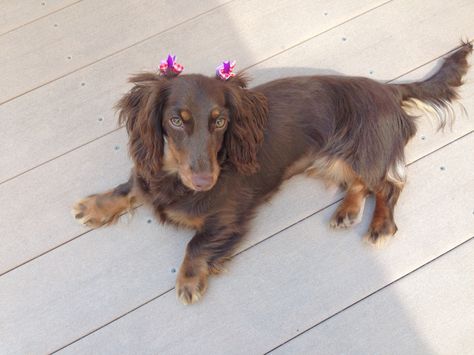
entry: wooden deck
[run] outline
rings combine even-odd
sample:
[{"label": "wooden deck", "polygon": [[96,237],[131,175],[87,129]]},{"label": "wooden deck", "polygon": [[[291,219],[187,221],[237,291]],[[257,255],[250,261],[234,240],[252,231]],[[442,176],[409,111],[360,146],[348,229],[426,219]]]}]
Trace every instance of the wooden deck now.
[{"label": "wooden deck", "polygon": [[474,39],[473,0],[374,0],[186,1],[0,0],[0,354],[39,354],[55,352],[75,354],[361,354],[474,354],[474,69],[468,75],[461,99],[469,115],[458,115],[453,128],[439,133],[429,117],[419,119],[419,132],[407,148],[408,182],[395,212],[399,233],[384,249],[374,249],[362,243],[374,203],[369,199],[362,224],[349,231],[332,231],[327,223],[342,194],[304,176],[291,179],[273,200],[261,209],[246,240],[224,275],[212,278],[205,298],[194,306],[182,306],[174,293],[175,275],[191,233],[158,224],[147,209],[139,207],[132,219],[126,216],[114,227],[90,230],[76,223],[69,213],[75,199],[113,186],[126,180],[131,164],[127,154],[125,129],[118,128],[112,106],[129,87],[126,81],[129,74],[143,70],[155,70],[168,51],[177,54],[187,71],[212,74],[216,65],[226,58],[236,59],[239,69],[248,69],[256,84],[282,76],[334,72],[347,75],[361,75],[384,81],[422,79],[440,63],[439,59],[459,44],[460,37]]}]

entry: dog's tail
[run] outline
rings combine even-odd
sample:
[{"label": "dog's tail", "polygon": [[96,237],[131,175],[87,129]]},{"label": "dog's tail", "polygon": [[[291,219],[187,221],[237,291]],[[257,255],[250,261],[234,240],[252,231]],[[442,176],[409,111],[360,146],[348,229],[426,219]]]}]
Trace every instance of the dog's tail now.
[{"label": "dog's tail", "polygon": [[391,85],[400,97],[404,108],[409,109],[414,106],[417,108],[432,114],[439,119],[439,123],[440,129],[444,127],[449,119],[455,118],[451,103],[458,98],[457,88],[463,84],[462,78],[466,74],[469,67],[467,60],[468,55],[473,51],[473,45],[469,42],[462,42],[462,45],[446,58],[440,69],[433,75],[424,81],[407,84],[393,84]]}]

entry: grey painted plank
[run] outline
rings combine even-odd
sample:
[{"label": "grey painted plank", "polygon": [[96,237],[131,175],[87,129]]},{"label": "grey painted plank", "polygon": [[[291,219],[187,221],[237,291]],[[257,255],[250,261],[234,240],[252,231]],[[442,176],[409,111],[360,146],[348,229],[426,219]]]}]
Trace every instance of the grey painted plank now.
[{"label": "grey painted plank", "polygon": [[59,11],[80,1],[81,0],[49,0],[45,1],[31,0],[7,0],[3,1],[0,1],[0,36],[8,32],[25,25],[54,12]]},{"label": "grey painted plank", "polygon": [[130,0],[100,1],[86,0],[8,33],[0,37],[0,46],[2,53],[0,57],[0,78],[9,85],[0,85],[0,103],[11,99],[89,64],[123,49],[222,4],[225,0],[210,0],[195,2],[191,7],[186,0],[173,0],[173,6],[167,5],[166,1],[142,0]]},{"label": "grey painted plank", "polygon": [[[396,71],[403,73],[413,69],[412,62],[413,58],[426,58],[425,63],[436,55],[451,49],[458,44],[461,38],[473,38],[474,28],[470,16],[474,11],[474,2],[467,0],[459,0],[454,4],[441,1],[421,1],[400,0],[391,2],[347,23],[302,44],[292,50],[277,56],[254,67],[250,71],[256,75],[255,84],[291,74],[297,75],[308,72],[308,66],[316,73],[329,71],[353,75],[367,76],[380,80],[392,79]],[[283,71],[280,68],[290,67]]]},{"label": "grey painted plank", "polygon": [[[0,235],[2,235],[2,248],[0,248],[0,274],[61,244],[84,232],[84,228],[71,219],[69,210],[74,200],[86,195],[107,189],[126,180],[131,166],[125,151],[127,139],[124,130],[116,132],[16,178],[0,186],[0,204],[9,208],[0,209]],[[296,183],[287,185],[260,213],[255,225],[253,234],[263,238],[303,218],[334,201],[334,193],[326,193],[322,184],[314,183],[310,187],[304,187]],[[435,129],[428,119],[419,119],[420,129],[418,135],[409,145],[408,150],[409,156],[416,157],[422,156],[436,149],[474,129],[474,121],[465,117],[459,117],[452,131],[435,134]],[[474,75],[472,71],[464,88],[464,102],[468,112],[474,112]],[[314,200],[307,192],[308,188],[316,195],[323,197]],[[288,214],[286,209],[288,205],[292,206],[292,214]],[[420,139],[425,135],[425,140]]]},{"label": "grey painted plank", "polygon": [[[466,161],[465,152],[474,150],[474,133],[409,166],[409,181],[397,207],[396,214],[399,231],[396,238],[383,249],[375,249],[361,242],[361,238],[368,225],[368,215],[374,207],[369,206],[362,224],[346,232],[336,232],[329,229],[328,221],[336,206],[332,206],[235,257],[227,274],[212,279],[209,290],[203,301],[190,307],[181,305],[173,292],[167,293],[64,349],[63,353],[84,354],[92,352],[122,354],[130,353],[203,354],[260,354],[268,350],[415,269],[471,237],[474,227],[472,213],[474,170],[471,163]],[[99,293],[91,299],[104,297]],[[442,164],[446,170],[439,170]]]},{"label": "grey painted plank", "polygon": [[127,139],[125,130],[120,130],[99,141],[94,142],[6,183],[0,185],[0,205],[9,207],[0,209],[0,234],[2,238],[2,246],[0,250],[0,274],[18,265],[27,260],[51,249],[85,232],[85,228],[74,221],[70,213],[71,207],[75,199],[92,193],[92,188],[101,191],[110,188],[127,180],[132,165],[126,154],[127,144]]},{"label": "grey painted plank", "polygon": [[[137,297],[141,303],[148,297],[152,297],[173,285],[176,274],[170,270],[177,267],[189,233],[159,226],[154,222],[146,223],[153,216],[142,208],[133,218],[129,225],[124,228],[124,223],[109,228],[106,235],[99,231],[90,233],[20,268],[0,277],[0,347],[2,354],[16,354],[20,353],[39,354],[48,353],[88,331],[108,321],[116,315],[129,310],[136,303]],[[140,276],[146,269],[146,279]]]},{"label": "grey painted plank", "polygon": [[[156,70],[162,57],[171,51],[176,54],[188,73],[197,72],[212,74],[219,63],[226,58],[236,58],[240,68],[254,64],[321,32],[381,4],[383,0],[357,1],[306,1],[294,6],[295,2],[288,0],[279,2],[254,0],[233,2],[206,15],[170,30],[141,44],[74,73],[0,106],[0,117],[2,124],[0,135],[0,183],[5,180],[47,161],[117,128],[112,108],[122,93],[129,88],[126,81],[130,73],[146,70]],[[414,58],[412,66],[427,60],[423,58]],[[437,47],[434,53],[440,53],[452,47],[451,43],[449,48]],[[398,75],[404,72],[395,68],[389,75]],[[48,28],[38,32],[43,36],[48,36]],[[33,151],[24,141],[36,147]],[[178,7],[180,3],[174,3],[173,7]],[[328,16],[323,16],[326,9]]]},{"label": "grey painted plank", "polygon": [[312,329],[275,350],[270,354],[431,354],[472,354],[474,347],[474,239],[466,243],[431,263]]}]

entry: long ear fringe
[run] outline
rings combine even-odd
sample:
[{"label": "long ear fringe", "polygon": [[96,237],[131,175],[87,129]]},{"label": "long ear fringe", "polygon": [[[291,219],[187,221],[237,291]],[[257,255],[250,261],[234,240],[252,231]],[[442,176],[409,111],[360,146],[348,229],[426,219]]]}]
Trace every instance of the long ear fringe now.
[{"label": "long ear fringe", "polygon": [[163,138],[161,124],[161,117],[167,92],[166,88],[163,83],[165,79],[158,75],[153,73],[141,73],[130,78],[130,82],[136,84],[130,91],[121,98],[115,107],[119,113],[119,124],[125,125],[129,136],[129,151],[130,155],[134,161],[136,168],[145,176],[152,176],[160,170],[163,151]]},{"label": "long ear fringe", "polygon": [[[258,151],[263,141],[264,135],[264,129],[267,123],[268,109],[266,97],[263,94],[246,89],[239,85],[230,89],[228,93],[228,104],[230,112],[230,126],[227,134],[225,143],[229,161],[232,163],[239,172],[245,175],[249,175],[255,173],[259,167],[257,156]],[[232,79],[242,80],[246,84],[245,79],[239,75]]]}]

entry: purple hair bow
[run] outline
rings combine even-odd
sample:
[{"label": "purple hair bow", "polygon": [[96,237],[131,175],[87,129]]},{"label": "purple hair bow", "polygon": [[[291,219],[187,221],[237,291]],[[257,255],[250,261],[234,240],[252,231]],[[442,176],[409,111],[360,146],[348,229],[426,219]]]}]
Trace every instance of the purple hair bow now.
[{"label": "purple hair bow", "polygon": [[173,55],[169,54],[166,60],[162,60],[160,66],[160,71],[162,75],[167,75],[171,73],[175,75],[178,75],[183,71],[184,67],[180,64],[176,62],[176,56],[171,56]]},{"label": "purple hair bow", "polygon": [[235,76],[235,74],[233,71],[236,64],[236,62],[234,61],[224,61],[223,63],[216,68],[216,76],[221,79],[223,80],[227,80],[230,78]]}]

